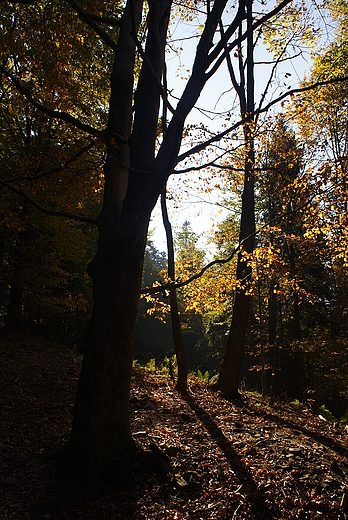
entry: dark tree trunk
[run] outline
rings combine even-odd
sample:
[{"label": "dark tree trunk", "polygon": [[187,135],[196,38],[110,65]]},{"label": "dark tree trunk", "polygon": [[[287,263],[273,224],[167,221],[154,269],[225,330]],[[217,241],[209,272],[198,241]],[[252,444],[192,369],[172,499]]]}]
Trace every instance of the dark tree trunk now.
[{"label": "dark tree trunk", "polygon": [[[169,296],[173,337],[178,368],[178,378],[176,386],[177,390],[184,392],[187,388],[187,364],[182,339],[177,299],[176,288],[170,290]],[[164,225],[166,232],[168,255],[168,276],[173,282],[175,279],[175,272],[174,251],[172,231],[171,225],[168,216],[166,204],[166,189],[164,189],[161,195],[161,200],[162,214]]]},{"label": "dark tree trunk", "polygon": [[[239,254],[237,265],[237,280],[242,284],[237,289],[233,309],[232,320],[225,352],[216,388],[221,390],[225,395],[236,396],[238,393],[238,382],[244,349],[245,336],[248,320],[250,296],[247,293],[245,284],[250,280],[251,273],[251,269],[247,264],[242,254]],[[252,234],[255,228],[254,217],[254,178],[252,174],[246,172],[245,177],[242,204],[242,214],[241,221],[240,240],[244,239]],[[254,237],[252,236],[244,242],[244,250],[249,253],[253,250]]]},{"label": "dark tree trunk", "polygon": [[116,484],[130,485],[131,477],[131,467],[135,452],[135,446],[131,436],[128,414],[128,399],[132,366],[134,334],[149,216],[133,210],[134,201],[129,196],[127,205],[125,198],[129,187],[130,150],[128,142],[130,136],[133,87],[133,73],[135,54],[135,43],[131,35],[132,29],[137,30],[140,21],[142,1],[136,0],[132,10],[128,2],[122,21],[111,81],[111,93],[109,117],[109,136],[108,155],[104,169],[105,177],[104,199],[102,211],[98,219],[99,237],[97,254],[89,269],[93,279],[94,305],[75,405],[71,441],[72,457],[79,477],[89,491],[97,490],[104,479]]},{"label": "dark tree trunk", "polygon": [[128,416],[128,400],[132,367],[135,326],[147,232],[147,222],[138,223],[132,235],[114,238],[112,230],[101,230],[98,251],[93,267],[94,297],[94,307],[78,390],[74,412],[74,425],[72,435],[72,446],[80,471],[80,476],[90,488],[98,487],[100,480],[105,479],[114,484],[129,484],[131,480],[131,467],[135,453],[135,447],[131,435]]},{"label": "dark tree trunk", "polygon": [[[111,81],[111,93],[108,132],[108,154],[104,170],[105,182],[103,208],[98,219],[99,239],[97,254],[90,268],[94,289],[94,307],[75,405],[71,441],[72,457],[79,475],[91,492],[98,489],[102,480],[127,486],[131,480],[131,465],[137,453],[132,439],[128,415],[128,406],[136,316],[139,298],[147,231],[151,212],[177,161],[185,118],[196,102],[207,79],[208,54],[216,27],[227,0],[217,0],[212,9],[207,27],[203,32],[190,79],[172,118],[156,158],[155,153],[160,97],[158,84],[162,75],[166,37],[170,12],[171,0],[152,0],[148,1],[147,36],[145,54],[135,97],[133,127],[130,131],[133,106],[133,74],[135,50],[134,38],[140,19],[142,0],[128,1],[122,20]],[[238,12],[239,20],[243,13]]]},{"label": "dark tree trunk", "polygon": [[[245,121],[244,128],[244,135],[246,151],[244,174],[244,186],[242,198],[242,209],[239,240],[244,240],[243,249],[248,253],[252,253],[254,246],[255,219],[254,210],[254,124],[254,88],[253,35],[251,31],[247,41],[247,75],[246,94],[244,88],[244,67],[240,62],[240,75],[241,81],[237,89],[239,96],[242,117]],[[249,303],[250,297],[247,292],[247,284],[250,280],[251,270],[242,253],[239,253],[237,263],[237,279],[240,284],[236,291],[231,325],[226,348],[216,388],[221,390],[226,395],[234,396],[238,395],[238,382],[244,350],[245,338],[249,312]],[[249,30],[252,25],[252,0],[247,0],[247,23]],[[234,75],[231,82],[236,83]]]}]

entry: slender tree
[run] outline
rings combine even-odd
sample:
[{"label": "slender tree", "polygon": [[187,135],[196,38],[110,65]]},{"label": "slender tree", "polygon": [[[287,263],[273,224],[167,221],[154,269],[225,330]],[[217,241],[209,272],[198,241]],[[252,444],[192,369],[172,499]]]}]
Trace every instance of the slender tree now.
[{"label": "slender tree", "polygon": [[248,0],[246,4],[247,29],[249,33],[247,39],[246,80],[245,82],[245,64],[240,51],[239,56],[240,83],[236,81],[230,61],[229,68],[232,82],[235,86],[238,95],[243,126],[245,149],[244,184],[242,199],[242,208],[239,241],[243,241],[243,251],[239,252],[237,266],[237,280],[239,284],[236,291],[232,319],[227,344],[216,387],[226,394],[236,396],[238,392],[238,382],[244,348],[245,336],[248,318],[250,297],[247,290],[251,275],[251,269],[243,252],[251,254],[254,248],[255,217],[254,212],[254,112],[254,49],[252,25],[253,21],[252,8],[252,0]]},{"label": "slender tree", "polygon": [[[184,392],[187,388],[187,363],[182,339],[178,306],[176,288],[173,287],[169,289],[169,298],[173,337],[178,369],[178,377],[176,387],[179,391]],[[168,215],[166,203],[166,187],[161,194],[161,202],[163,222],[166,232],[168,255],[168,276],[171,281],[175,281],[175,271],[174,244],[172,230]]]}]

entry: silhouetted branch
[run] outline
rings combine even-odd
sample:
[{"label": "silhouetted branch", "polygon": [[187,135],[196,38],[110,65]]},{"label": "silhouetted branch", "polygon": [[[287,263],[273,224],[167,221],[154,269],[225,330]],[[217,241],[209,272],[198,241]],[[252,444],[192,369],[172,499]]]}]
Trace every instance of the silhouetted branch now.
[{"label": "silhouetted branch", "polygon": [[78,119],[65,112],[56,111],[47,107],[34,99],[34,98],[27,88],[22,85],[4,66],[0,66],[0,70],[9,78],[16,88],[34,107],[52,118],[64,121],[89,134],[96,136],[103,136],[102,132],[94,128],[87,124],[83,123]]},{"label": "silhouetted branch", "polygon": [[19,177],[15,177],[9,180],[9,183],[25,181],[32,181],[40,179],[53,174],[58,173],[64,170],[71,164],[77,160],[77,159],[83,155],[94,146],[95,146],[95,142],[91,142],[86,146],[81,149],[64,163],[62,165],[47,171],[41,173],[34,176]]},{"label": "silhouetted branch", "polygon": [[67,212],[63,211],[58,211],[50,210],[46,208],[33,199],[32,197],[22,190],[16,187],[0,178],[0,184],[1,184],[22,197],[30,204],[36,208],[43,213],[47,215],[72,219],[76,221],[93,224],[93,225],[97,225],[97,221],[95,218],[91,217],[82,216]]},{"label": "silhouetted branch", "polygon": [[268,221],[246,237],[242,239],[232,252],[226,258],[213,260],[192,276],[185,280],[176,282],[167,282],[167,283],[149,288],[144,288],[139,292],[142,294],[154,294],[160,292],[165,293],[170,290],[180,288],[185,286],[200,278],[206,271],[215,265],[224,265],[230,262],[241,249],[244,243],[261,232],[263,230],[282,218],[290,215],[296,213],[310,204],[310,202],[318,195],[315,194],[303,204],[294,209],[287,211]]},{"label": "silhouetted branch", "polygon": [[88,24],[109,47],[115,52],[117,47],[116,43],[108,34],[97,25],[90,15],[89,15],[73,0],[66,0],[79,16],[81,20]]},{"label": "silhouetted branch", "polygon": [[121,21],[120,19],[115,19],[110,17],[106,17],[98,16],[88,13],[89,14],[86,13],[89,18],[94,21],[97,22],[109,25],[109,26],[120,27]]},{"label": "silhouetted branch", "polygon": [[[271,107],[287,98],[297,94],[307,92],[321,87],[346,81],[348,80],[348,76],[341,77],[335,78],[329,80],[319,81],[311,85],[304,87],[295,88],[290,90],[271,101],[267,105],[262,108],[255,110],[254,115],[256,116],[259,114],[267,112]],[[225,130],[217,134],[201,144],[191,148],[191,149],[178,156],[176,163],[177,164],[188,157],[203,150],[208,146],[220,140],[227,135],[244,124],[242,120],[236,123]]]}]

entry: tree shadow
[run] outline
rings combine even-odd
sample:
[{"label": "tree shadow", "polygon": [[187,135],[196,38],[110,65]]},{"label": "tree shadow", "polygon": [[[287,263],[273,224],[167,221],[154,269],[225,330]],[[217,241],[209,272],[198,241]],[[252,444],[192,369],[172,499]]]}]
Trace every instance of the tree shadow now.
[{"label": "tree shadow", "polygon": [[348,451],[348,444],[343,444],[338,441],[323,434],[319,432],[310,430],[305,426],[296,422],[281,416],[274,414],[265,412],[261,410],[260,411],[253,409],[253,412],[256,416],[261,417],[278,425],[286,427],[293,431],[297,431],[301,433],[305,436],[331,449],[341,456],[346,456]]},{"label": "tree shadow", "polygon": [[[274,504],[269,504],[269,498],[258,488],[254,479],[249,469],[234,448],[231,442],[223,433],[208,413],[202,409],[192,396],[186,393],[181,396],[194,412],[200,421],[202,422],[214,441],[223,452],[227,462],[238,480],[240,485],[243,485],[243,494],[246,500],[248,511],[246,518],[251,518],[259,520],[270,520],[274,518],[279,518],[279,512],[278,507]],[[226,515],[226,520],[237,518],[235,515],[236,511],[228,508]]]}]

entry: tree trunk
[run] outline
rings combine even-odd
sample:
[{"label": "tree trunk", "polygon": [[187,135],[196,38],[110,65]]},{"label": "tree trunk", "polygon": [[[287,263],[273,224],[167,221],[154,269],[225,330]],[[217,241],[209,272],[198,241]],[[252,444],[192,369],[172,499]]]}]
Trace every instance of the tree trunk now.
[{"label": "tree trunk", "polygon": [[[244,186],[242,198],[242,209],[239,241],[244,240],[243,250],[249,253],[253,253],[254,245],[255,217],[254,212],[254,89],[253,35],[252,30],[247,38],[247,76],[246,95],[244,89],[244,67],[240,60],[240,85],[237,89],[241,108],[241,114],[244,121],[244,135],[246,151],[244,174]],[[236,291],[231,325],[226,348],[216,388],[221,390],[224,394],[234,397],[238,395],[238,381],[244,350],[245,336],[248,319],[250,297],[247,293],[247,284],[251,276],[251,270],[242,253],[239,253],[237,263],[237,279],[240,284]],[[247,0],[247,27],[251,30],[252,23],[252,0]]]},{"label": "tree trunk", "polygon": [[[237,280],[242,284],[237,289],[233,309],[232,320],[225,352],[216,388],[221,390],[225,394],[234,397],[238,395],[238,382],[244,349],[245,336],[248,320],[250,296],[247,294],[245,283],[250,279],[251,273],[251,269],[243,258],[243,254],[239,254],[237,264]],[[242,214],[241,221],[240,240],[244,239],[252,234],[254,230],[254,178],[252,174],[246,172],[245,176],[242,203]],[[254,237],[252,235],[244,244],[244,250],[249,253],[253,250]]]},{"label": "tree trunk", "polygon": [[128,408],[136,319],[142,276],[144,255],[150,214],[166,182],[164,171],[150,173],[154,154],[159,106],[159,93],[156,81],[162,74],[164,48],[169,16],[168,6],[171,2],[150,2],[149,7],[146,53],[152,67],[151,72],[145,61],[140,75],[135,99],[136,113],[131,134],[133,95],[133,74],[135,54],[135,37],[141,18],[142,0],[127,3],[120,30],[111,81],[111,92],[108,131],[108,153],[104,169],[105,177],[104,198],[102,210],[98,220],[99,238],[97,254],[90,267],[93,283],[94,305],[75,405],[71,441],[72,458],[80,478],[89,492],[98,491],[101,481],[107,481],[113,485],[128,487],[132,481],[131,469],[137,451],[131,435],[128,412]]},{"label": "tree trunk", "polygon": [[[142,273],[143,259],[146,241],[147,223],[143,222],[142,228],[132,235],[120,237],[115,242],[111,229],[100,233],[98,252],[93,267],[94,297],[94,307],[78,390],[74,412],[74,424],[72,434],[72,450],[79,469],[79,475],[90,489],[98,488],[101,480],[105,480],[115,485],[123,484],[127,486],[131,481],[131,467],[136,451],[131,435],[128,414],[128,400],[130,385],[136,317]],[[108,252],[105,257],[102,250]]]},{"label": "tree trunk", "polygon": [[94,305],[75,404],[71,440],[72,458],[79,477],[88,491],[97,491],[103,479],[113,484],[129,485],[131,480],[131,467],[135,452],[135,446],[131,436],[128,414],[128,401],[132,366],[135,326],[148,224],[150,214],[132,210],[132,198],[128,196],[128,205],[126,201],[129,183],[130,149],[128,144],[131,128],[135,42],[131,35],[132,30],[137,31],[141,16],[142,0],[136,0],[131,7],[128,2],[122,21],[111,79],[111,90],[108,132],[108,154],[104,168],[105,180],[103,208],[98,219],[99,238],[97,254],[90,267],[93,284]]},{"label": "tree trunk", "polygon": [[[169,296],[173,337],[178,368],[178,378],[176,386],[176,389],[183,392],[187,389],[187,363],[182,340],[176,290],[175,288],[170,290]],[[166,202],[166,189],[164,189],[161,195],[161,200],[162,214],[164,225],[166,232],[168,255],[168,275],[171,280],[175,282],[175,271],[174,252],[172,231],[170,222],[168,216]]]}]

